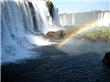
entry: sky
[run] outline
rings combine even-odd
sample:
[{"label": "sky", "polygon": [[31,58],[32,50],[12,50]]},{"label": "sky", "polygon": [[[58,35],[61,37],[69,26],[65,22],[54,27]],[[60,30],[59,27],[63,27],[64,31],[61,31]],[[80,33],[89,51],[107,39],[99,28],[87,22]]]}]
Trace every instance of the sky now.
[{"label": "sky", "polygon": [[71,13],[84,12],[98,10],[110,10],[110,0],[52,0],[53,3],[55,7],[59,9],[59,13]]}]

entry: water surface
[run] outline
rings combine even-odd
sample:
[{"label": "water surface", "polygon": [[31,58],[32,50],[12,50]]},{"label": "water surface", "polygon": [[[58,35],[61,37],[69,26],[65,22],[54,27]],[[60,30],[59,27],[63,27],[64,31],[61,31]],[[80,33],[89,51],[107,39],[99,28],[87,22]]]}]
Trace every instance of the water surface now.
[{"label": "water surface", "polygon": [[[5,82],[110,82],[110,68],[102,64],[102,61],[101,61],[104,55],[104,53],[110,50],[110,42],[93,42],[82,40],[73,39],[71,40],[62,46],[61,46],[58,48],[53,47],[49,46],[44,47],[40,47],[39,50],[42,54],[40,59],[36,59],[28,60],[23,63],[18,64],[14,64],[2,65],[2,80]],[[35,48],[34,50],[36,50]]]}]

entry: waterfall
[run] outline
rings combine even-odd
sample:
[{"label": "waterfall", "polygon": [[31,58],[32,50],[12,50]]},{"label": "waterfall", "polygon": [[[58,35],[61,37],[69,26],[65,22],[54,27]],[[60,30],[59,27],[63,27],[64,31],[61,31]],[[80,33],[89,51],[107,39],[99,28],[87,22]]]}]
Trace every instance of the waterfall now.
[{"label": "waterfall", "polygon": [[50,16],[48,18],[49,22],[51,25],[55,25],[58,26],[59,25],[59,21],[58,8],[55,8],[55,7],[52,2],[48,0],[46,3],[46,5],[47,5]]},{"label": "waterfall", "polygon": [[[1,34],[1,49],[2,61],[3,63],[8,62],[12,62],[14,61],[23,59],[28,58],[39,55],[41,53],[31,51],[31,49],[38,47],[36,46],[46,45],[50,45],[51,43],[47,40],[43,38],[42,38],[41,34],[46,31],[49,27],[47,19],[48,14],[49,16],[48,8],[47,8],[45,0],[10,0],[0,0],[1,9],[0,16],[0,22],[2,31]],[[37,55],[32,55],[35,54]]]},{"label": "waterfall", "polygon": [[54,25],[59,25],[59,20],[58,9],[54,7],[53,10],[53,15],[52,20]]},{"label": "waterfall", "polygon": [[97,26],[104,26],[109,27],[110,25],[110,12],[103,12],[99,14],[98,13]]},{"label": "waterfall", "polygon": [[109,27],[110,25],[110,11],[109,10],[107,11],[92,11],[88,12],[74,13],[64,13],[59,15],[60,25],[65,26],[71,25],[78,26],[82,26],[94,21],[98,21],[97,22],[96,26],[104,26]]}]

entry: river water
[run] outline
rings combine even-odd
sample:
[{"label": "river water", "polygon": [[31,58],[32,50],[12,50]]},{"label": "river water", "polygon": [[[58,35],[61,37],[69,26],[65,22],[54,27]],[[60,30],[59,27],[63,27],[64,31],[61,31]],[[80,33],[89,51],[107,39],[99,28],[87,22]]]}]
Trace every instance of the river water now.
[{"label": "river water", "polygon": [[[92,42],[84,40],[71,39],[65,44],[57,48],[49,46],[41,47],[38,48],[39,52],[43,53],[39,59],[38,58],[36,59],[27,60],[21,63],[13,64],[12,63],[10,64],[2,65],[2,81],[5,82],[110,82],[110,68],[102,64],[102,59],[104,55],[104,53],[110,50],[110,42]],[[36,49],[34,49],[32,50],[36,51]]]}]

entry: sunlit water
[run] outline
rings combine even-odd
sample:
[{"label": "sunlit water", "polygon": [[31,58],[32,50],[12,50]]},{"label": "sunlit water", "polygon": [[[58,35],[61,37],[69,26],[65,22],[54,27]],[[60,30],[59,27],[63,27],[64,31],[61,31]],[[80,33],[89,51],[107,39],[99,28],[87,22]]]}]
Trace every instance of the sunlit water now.
[{"label": "sunlit water", "polygon": [[0,28],[2,28],[1,35],[1,55],[2,53],[1,62],[2,64],[7,63],[14,62],[26,59],[34,58],[35,55],[32,54],[38,54],[35,56],[39,56],[41,54],[37,52],[38,53],[31,52],[31,49],[35,47],[35,48],[39,46],[50,45],[51,43],[50,44],[49,40],[44,39],[41,35],[41,33],[45,33],[49,31],[50,30],[59,30],[56,26],[52,26],[48,24],[48,22],[47,17],[50,16],[46,4],[45,0],[11,0],[0,0],[0,7],[1,11],[0,15],[1,15],[0,19],[1,23]]},{"label": "sunlit water", "polygon": [[101,54],[101,55],[110,50],[110,42],[106,42],[96,41],[98,42],[85,40],[84,39],[80,40],[74,38],[74,39],[69,40],[67,43],[59,47],[59,49],[65,52],[71,54],[69,55],[79,54],[90,53],[94,53]]},{"label": "sunlit water", "polygon": [[[80,40],[74,39],[71,40],[62,46],[58,47],[60,48],[48,47],[40,47],[38,51],[43,53],[42,58],[38,59],[31,60],[29,61],[25,61],[24,63],[16,64],[10,64],[2,66],[3,70],[2,71],[2,79],[7,82],[77,82],[109,82],[110,80],[110,68],[102,64],[102,59],[104,55],[104,53],[110,50],[110,42],[92,42],[84,40]],[[36,50],[35,48],[34,50]]]}]

